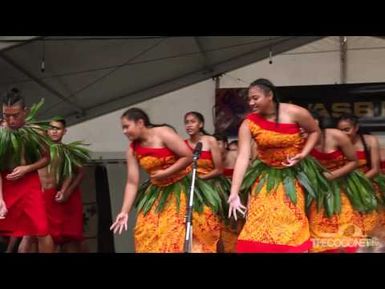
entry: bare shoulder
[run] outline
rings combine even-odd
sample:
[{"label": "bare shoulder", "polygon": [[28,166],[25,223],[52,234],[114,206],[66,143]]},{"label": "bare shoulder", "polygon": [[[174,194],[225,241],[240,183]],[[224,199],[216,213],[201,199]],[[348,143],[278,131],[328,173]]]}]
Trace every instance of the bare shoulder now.
[{"label": "bare shoulder", "polygon": [[241,123],[240,127],[238,128],[240,129],[244,129],[249,127],[249,121],[246,117]]},{"label": "bare shoulder", "polygon": [[338,143],[343,143],[350,142],[350,141],[347,135],[346,135],[341,131],[339,129],[331,128],[327,128],[326,130],[325,128],[325,132],[328,138],[329,136],[330,138],[330,139],[334,140]]},{"label": "bare shoulder", "polygon": [[346,137],[347,137],[343,132],[338,129],[332,128],[327,128],[323,131],[325,131],[325,133],[335,138]]},{"label": "bare shoulder", "polygon": [[156,134],[161,136],[164,135],[176,134],[175,130],[172,128],[168,126],[159,126],[161,127],[156,127],[152,128],[155,133]]},{"label": "bare shoulder", "polygon": [[203,137],[202,135],[202,140],[204,140],[210,143],[215,142],[216,142],[216,141],[215,137],[214,137],[210,135],[204,135]]},{"label": "bare shoulder", "polygon": [[308,110],[298,105],[293,104],[289,103],[281,103],[280,105],[280,109],[288,113],[293,114],[308,114],[309,112]]},{"label": "bare shoulder", "polygon": [[282,103],[281,102],[279,110],[283,113],[281,114],[282,118],[281,121],[286,122],[291,122],[300,123],[303,125],[305,125],[311,116],[308,110],[300,106],[294,104],[288,103]]}]

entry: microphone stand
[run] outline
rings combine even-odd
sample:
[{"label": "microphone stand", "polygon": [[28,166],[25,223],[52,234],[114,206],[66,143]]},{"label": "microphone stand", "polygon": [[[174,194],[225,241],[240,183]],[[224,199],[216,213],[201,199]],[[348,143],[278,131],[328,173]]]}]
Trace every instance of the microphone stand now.
[{"label": "microphone stand", "polygon": [[197,161],[199,158],[200,154],[200,150],[198,148],[198,150],[194,152],[193,157],[192,168],[192,179],[190,187],[189,197],[189,201],[186,214],[186,227],[185,236],[184,249],[184,253],[191,253],[192,251],[192,232],[193,228],[192,225],[193,205],[193,201],[195,184],[197,167]]}]

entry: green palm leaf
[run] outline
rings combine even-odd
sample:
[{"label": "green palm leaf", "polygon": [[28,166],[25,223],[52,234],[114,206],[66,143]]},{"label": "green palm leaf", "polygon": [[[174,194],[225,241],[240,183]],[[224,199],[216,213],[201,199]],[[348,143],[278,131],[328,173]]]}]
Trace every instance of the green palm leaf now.
[{"label": "green palm leaf", "polygon": [[284,178],[283,184],[285,189],[286,195],[288,196],[292,203],[296,204],[297,203],[296,188],[295,190],[294,180],[293,176],[290,175],[289,171],[288,171]]}]

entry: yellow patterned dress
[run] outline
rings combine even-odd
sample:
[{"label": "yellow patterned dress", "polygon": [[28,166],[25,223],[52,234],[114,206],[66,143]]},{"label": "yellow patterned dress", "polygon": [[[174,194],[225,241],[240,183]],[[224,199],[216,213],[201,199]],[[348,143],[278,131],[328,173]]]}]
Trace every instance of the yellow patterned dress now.
[{"label": "yellow patterned dress", "polygon": [[[284,184],[280,183],[273,191],[266,193],[268,184],[265,183],[258,194],[251,194],[249,198],[248,211],[245,224],[238,239],[236,249],[237,252],[304,252],[309,250],[311,246],[309,224],[305,211],[305,197],[304,190],[296,179],[294,185],[297,200],[296,204],[292,202],[285,193]],[[252,113],[247,116],[246,120],[252,136],[257,145],[259,159],[268,166],[278,169],[284,169],[282,162],[286,161],[288,156],[293,156],[301,152],[304,145],[304,141],[301,137],[299,128],[297,124],[276,123],[265,119],[256,113]],[[253,187],[258,186],[259,180],[254,181]]]},{"label": "yellow patterned dress", "polygon": [[[202,213],[194,212],[193,215],[193,249],[192,247],[193,252],[204,253],[217,253],[217,244],[220,238],[221,227],[222,227],[220,219],[217,213],[213,212],[213,210],[207,206],[204,206]],[[197,173],[198,177],[209,173],[214,169],[214,165],[211,152],[209,151],[202,151],[200,157],[197,162]],[[189,144],[187,140],[184,141],[190,149],[193,150]],[[191,166],[187,169],[191,172]]]},{"label": "yellow patterned dress", "polygon": [[[360,215],[362,219],[362,226],[361,228],[365,236],[371,235],[372,232],[377,225],[378,222],[382,220],[379,219],[379,215],[376,211],[371,213],[366,214],[360,213]],[[358,169],[362,171],[364,173],[366,173],[369,169],[365,153],[364,151],[356,151],[356,153],[358,160],[359,164]],[[377,185],[373,182],[374,187],[376,191],[376,194],[379,194],[379,189]]]},{"label": "yellow patterned dress", "polygon": [[[383,194],[379,194],[382,195],[383,202],[382,206],[379,207],[379,217],[378,224],[381,228],[381,230],[385,231],[385,188],[382,189],[382,193]],[[379,178],[381,178],[383,182],[385,179],[385,161],[381,161],[380,164],[380,174]],[[382,187],[378,184],[376,184],[378,188],[378,190],[381,190],[380,187]],[[375,178],[375,180],[376,182],[378,178]],[[380,197],[381,199],[381,196]]]},{"label": "yellow patterned dress", "polygon": [[[331,217],[326,216],[324,208],[317,210],[317,204],[313,201],[310,208],[309,215],[310,229],[313,246],[310,252],[338,253],[339,252],[354,253],[357,249],[357,240],[362,239],[364,235],[361,229],[363,227],[361,214],[353,208],[348,198],[342,190],[340,190],[341,206],[341,212]],[[327,169],[331,172],[340,168],[346,164],[346,159],[340,150],[328,153],[321,152],[314,148],[310,154],[315,158]]]},{"label": "yellow patterned dress", "polygon": [[[182,253],[183,251],[185,232],[185,218],[187,202],[186,192],[187,187],[179,194],[180,202],[178,206],[177,195],[172,191],[167,197],[163,210],[158,213],[157,208],[163,195],[159,194],[148,212],[141,210],[138,212],[134,235],[136,252],[143,253],[165,253],[169,252],[178,253]],[[132,143],[131,147],[141,167],[149,174],[158,170],[163,170],[171,166],[177,161],[177,157],[172,151],[167,148],[150,148],[141,146],[136,143]],[[184,169],[161,181],[150,180],[151,184],[160,188],[165,188],[182,180],[188,175],[188,171]]]}]

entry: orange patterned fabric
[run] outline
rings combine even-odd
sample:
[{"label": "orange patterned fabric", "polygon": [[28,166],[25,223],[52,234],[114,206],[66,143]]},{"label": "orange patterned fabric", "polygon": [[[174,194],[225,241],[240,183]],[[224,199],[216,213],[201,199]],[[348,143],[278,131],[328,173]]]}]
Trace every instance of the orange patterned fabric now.
[{"label": "orange patterned fabric", "polygon": [[[379,220],[378,220],[380,228],[385,228],[385,208],[383,207],[380,208],[381,212],[379,215]],[[381,161],[380,164],[381,174],[385,175],[385,161]],[[378,189],[379,191],[379,189],[378,185],[376,185]]]},{"label": "orange patterned fabric", "polygon": [[197,164],[197,170],[198,176],[202,176],[209,173],[210,172],[214,169],[214,164],[212,159],[198,159]]},{"label": "orange patterned fabric", "polygon": [[301,152],[305,141],[300,135],[298,126],[295,124],[291,124],[277,123],[265,120],[257,114],[250,114],[247,118],[248,125],[251,132],[252,136],[257,144],[257,153],[260,160],[271,167],[280,168],[285,168],[281,163],[286,160],[288,156],[291,157]]},{"label": "orange patterned fabric", "polygon": [[[219,240],[220,236],[221,226],[222,228],[221,222],[218,216],[209,208],[210,207],[205,206],[201,214],[194,212],[193,217],[193,233],[194,237],[193,244],[193,252],[211,253],[215,253],[217,250],[217,244]],[[202,151],[200,157],[197,162],[197,172],[198,176],[204,175],[210,172],[214,169],[214,165],[211,152],[209,151]],[[187,140],[184,141],[190,149],[193,150],[189,144]],[[192,167],[188,166],[188,171],[191,171]]]},{"label": "orange patterned fabric", "polygon": [[[377,225],[378,222],[383,218],[379,219],[379,215],[376,211],[371,213],[367,214],[360,213],[360,214],[362,221],[362,229],[365,235],[371,235],[371,233]],[[366,173],[369,169],[365,153],[364,151],[358,151],[356,152],[359,164],[358,169],[362,171],[364,173]],[[377,193],[375,194],[379,194],[379,190],[378,186],[374,183],[373,184]]]},{"label": "orange patterned fabric", "polygon": [[[179,209],[177,211],[175,195],[170,194],[163,211],[159,213],[155,212],[157,206],[153,206],[151,210],[145,215],[141,211],[137,217],[134,235],[135,241],[135,251],[139,253],[179,253],[183,252],[185,229],[186,197],[182,192],[181,197],[181,204]],[[159,201],[159,198],[156,202],[156,205]]]},{"label": "orange patterned fabric", "polygon": [[[368,216],[364,215],[363,217],[364,219],[364,225],[365,223],[367,229],[366,230],[370,236],[371,234],[375,229],[384,230],[385,230],[385,209],[381,206],[380,206],[377,212],[372,213]],[[369,168],[367,164],[366,156],[364,151],[357,151],[357,156],[359,160],[359,169],[361,169],[364,173],[368,171],[370,169]],[[376,195],[380,198],[381,193],[380,191],[380,187],[374,181],[373,183],[376,193]],[[384,169],[384,162],[380,162],[380,173],[383,173]]]},{"label": "orange patterned fabric", "polygon": [[[202,151],[198,160],[197,161],[197,172],[198,176],[201,176],[207,174],[213,170],[214,170],[215,167],[213,162],[212,155],[210,151]],[[185,140],[185,142],[191,151],[193,151],[193,149],[188,142],[188,140]],[[191,165],[188,169],[191,171],[192,169]]]},{"label": "orange patterned fabric", "polygon": [[[364,238],[364,234],[362,230],[363,224],[362,214],[354,210],[349,200],[343,191],[341,189],[341,213],[338,215],[334,215],[330,218],[325,215],[323,207],[318,211],[315,201],[311,205],[309,214],[310,230],[313,246],[310,252],[318,252],[327,251],[339,248],[356,247],[359,239]],[[346,160],[342,152],[338,150],[330,153],[323,153],[313,148],[311,155],[317,159],[323,166],[331,172],[344,166],[346,162]]]},{"label": "orange patterned fabric", "polygon": [[[159,213],[155,212],[158,203],[161,196],[160,195],[151,210],[145,215],[141,212],[138,214],[135,228],[135,242],[136,252],[157,252],[162,253],[169,252],[182,253],[183,249],[185,233],[185,217],[187,202],[183,191],[182,193],[179,211],[177,207],[176,195],[171,193],[166,202],[164,210]],[[147,173],[149,173],[168,168],[177,161],[177,156],[167,148],[153,148],[143,147],[136,143],[132,143],[131,146],[140,165]],[[175,183],[187,175],[188,171],[185,169],[176,173],[172,176],[161,181],[151,180],[152,184],[162,187]]]},{"label": "orange patterned fabric", "polygon": [[[185,233],[185,218],[187,202],[187,196],[182,191],[179,211],[177,208],[175,195],[170,194],[163,211],[159,213],[155,212],[159,199],[158,199],[153,207],[146,215],[139,213],[137,218],[134,237],[135,239],[135,250],[139,253],[183,253]],[[216,244],[219,237],[219,224],[215,215],[206,207],[201,215],[193,211],[193,235],[192,252],[197,253],[216,253]],[[210,232],[218,232],[217,234]]]},{"label": "orange patterned fabric", "polygon": [[[177,161],[177,157],[172,151],[167,148],[153,148],[143,147],[136,143],[132,143],[131,146],[138,161],[140,166],[150,175],[153,172],[166,169],[172,165]],[[177,172],[171,176],[162,180],[155,180],[151,179],[151,183],[160,187],[167,186],[176,182],[180,180],[184,177],[189,173],[187,168]]]},{"label": "orange patterned fabric", "polygon": [[217,244],[219,240],[221,228],[222,226],[219,218],[209,207],[205,206],[202,213],[193,212],[193,252],[202,253],[217,253]]},{"label": "orange patterned fabric", "polygon": [[369,169],[367,162],[366,156],[364,151],[356,151],[356,153],[358,160],[358,169],[365,173],[366,173]]},{"label": "orange patterned fabric", "polygon": [[[297,198],[297,204],[292,203],[286,194],[282,183],[273,192],[266,193],[266,183],[257,195],[253,195],[249,196],[248,212],[245,224],[240,234],[237,244],[237,252],[300,252],[307,251],[311,246],[308,220],[305,213],[304,189],[295,180],[295,186]],[[277,123],[265,120],[257,114],[250,114],[247,118],[247,122],[253,138],[257,145],[259,159],[266,164],[272,167],[279,168],[283,168],[281,163],[286,160],[288,156],[293,156],[301,152],[304,142],[300,135],[299,127],[295,124],[287,124]],[[254,188],[259,184],[257,179],[252,187]]]}]

